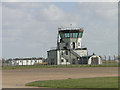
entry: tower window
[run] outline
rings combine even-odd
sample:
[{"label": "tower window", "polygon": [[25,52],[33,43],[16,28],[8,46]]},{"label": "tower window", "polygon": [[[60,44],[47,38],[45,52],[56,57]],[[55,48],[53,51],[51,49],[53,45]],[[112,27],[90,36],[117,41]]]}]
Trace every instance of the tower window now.
[{"label": "tower window", "polygon": [[65,33],[65,38],[69,37],[68,36],[68,33]]},{"label": "tower window", "polygon": [[80,39],[82,37],[82,33],[80,31],[79,35]]},{"label": "tower window", "polygon": [[60,37],[63,38],[64,38],[64,33],[60,33]]},{"label": "tower window", "polygon": [[78,37],[78,33],[73,33],[73,37],[75,38]]},{"label": "tower window", "polygon": [[75,37],[75,33],[73,33],[73,37]]},{"label": "tower window", "polygon": [[70,37],[70,33],[65,33],[65,38],[69,38]]},{"label": "tower window", "polygon": [[64,38],[64,34],[62,34],[62,38]]},{"label": "tower window", "polygon": [[70,37],[70,33],[68,33],[68,37]]},{"label": "tower window", "polygon": [[78,33],[75,33],[75,37],[78,37]]},{"label": "tower window", "polygon": [[70,33],[70,37],[72,38],[73,37],[73,33]]}]

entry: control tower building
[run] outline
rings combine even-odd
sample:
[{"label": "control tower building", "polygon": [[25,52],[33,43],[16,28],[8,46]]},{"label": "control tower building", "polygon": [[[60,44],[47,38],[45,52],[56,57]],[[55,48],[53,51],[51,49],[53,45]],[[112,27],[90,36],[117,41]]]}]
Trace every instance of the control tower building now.
[{"label": "control tower building", "polygon": [[88,56],[88,52],[87,48],[85,48],[81,47],[81,42],[84,30],[80,28],[58,28],[57,46],[57,48],[52,50],[47,51],[48,59],[48,64],[51,65],[58,65],[73,64],[102,64],[102,60],[101,60],[100,56],[97,56],[93,54],[93,55]]}]

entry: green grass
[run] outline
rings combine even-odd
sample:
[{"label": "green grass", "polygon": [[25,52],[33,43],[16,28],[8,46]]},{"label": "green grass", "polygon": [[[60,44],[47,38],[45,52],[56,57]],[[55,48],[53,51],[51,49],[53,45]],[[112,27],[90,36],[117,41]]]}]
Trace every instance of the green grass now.
[{"label": "green grass", "polygon": [[73,79],[70,78],[62,80],[52,80],[38,81],[33,82],[25,84],[27,85],[26,86],[42,87],[59,88],[118,88],[118,77],[99,77],[97,78],[87,78]]},{"label": "green grass", "polygon": [[[34,65],[32,66],[32,65],[29,66],[29,65],[28,66],[5,66],[5,67],[2,67],[2,69],[32,69],[32,68],[76,68],[76,67],[118,67],[118,64],[113,64],[112,62],[111,64],[102,64],[102,65]],[[0,69],[1,69],[1,68]]]}]

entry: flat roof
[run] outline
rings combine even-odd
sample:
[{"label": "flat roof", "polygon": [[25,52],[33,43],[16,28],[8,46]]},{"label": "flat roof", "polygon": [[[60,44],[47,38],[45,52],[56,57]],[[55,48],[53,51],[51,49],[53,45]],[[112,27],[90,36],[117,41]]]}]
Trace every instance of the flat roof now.
[{"label": "flat roof", "polygon": [[77,29],[79,30],[59,30],[59,34],[60,32],[65,33],[77,33],[85,31],[81,29]]},{"label": "flat roof", "polygon": [[[54,49],[47,51],[47,52],[59,50],[71,50],[69,49]],[[76,48],[78,49],[73,49],[76,50],[87,50],[87,48]]]},{"label": "flat roof", "polygon": [[41,57],[39,58],[20,58],[8,59],[6,60],[43,60],[45,59]]}]

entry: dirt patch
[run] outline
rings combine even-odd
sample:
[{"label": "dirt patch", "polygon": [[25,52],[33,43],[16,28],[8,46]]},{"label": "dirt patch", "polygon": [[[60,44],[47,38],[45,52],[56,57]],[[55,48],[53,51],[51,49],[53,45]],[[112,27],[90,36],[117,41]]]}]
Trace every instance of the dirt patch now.
[{"label": "dirt patch", "polygon": [[97,77],[103,77],[114,76],[118,76],[118,67],[84,67],[80,68],[47,68],[31,69],[24,69],[8,70],[3,70],[2,73],[2,87],[5,88],[32,88],[30,87],[25,86],[26,83],[39,80],[52,80],[59,79],[76,78],[80,78]]}]

